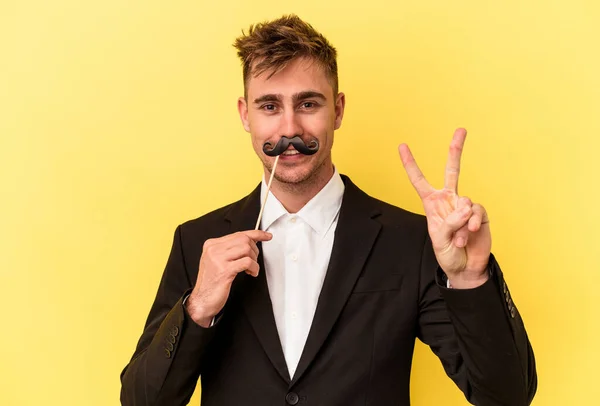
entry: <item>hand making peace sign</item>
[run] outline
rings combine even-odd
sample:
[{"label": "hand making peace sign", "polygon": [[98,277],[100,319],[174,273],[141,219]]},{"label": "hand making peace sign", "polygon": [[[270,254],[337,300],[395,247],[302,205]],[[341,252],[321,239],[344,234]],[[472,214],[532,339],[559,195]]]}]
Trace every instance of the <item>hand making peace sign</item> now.
[{"label": "hand making peace sign", "polygon": [[439,264],[448,277],[453,288],[471,288],[481,285],[488,279],[487,268],[491,250],[491,236],[488,217],[484,208],[479,204],[472,203],[469,198],[459,196],[457,190],[461,156],[466,136],[466,130],[460,128],[455,131],[450,147],[448,161],[446,167],[444,188],[438,190],[433,188],[426,180],[406,144],[400,144],[399,149],[400,157],[410,180],[420,197],[423,204],[428,226],[428,230],[436,257]]}]

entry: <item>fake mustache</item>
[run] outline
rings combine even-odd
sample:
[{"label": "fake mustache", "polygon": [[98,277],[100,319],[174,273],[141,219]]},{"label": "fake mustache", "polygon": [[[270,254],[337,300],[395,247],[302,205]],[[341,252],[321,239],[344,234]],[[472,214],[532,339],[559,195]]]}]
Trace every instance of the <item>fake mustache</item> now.
[{"label": "fake mustache", "polygon": [[277,156],[281,154],[286,150],[287,150],[290,144],[299,152],[306,155],[311,155],[317,152],[319,148],[319,142],[315,139],[310,141],[307,146],[300,137],[297,135],[291,138],[283,136],[281,138],[274,147],[273,147],[271,142],[266,142],[263,146],[263,151],[266,155],[271,156]]}]

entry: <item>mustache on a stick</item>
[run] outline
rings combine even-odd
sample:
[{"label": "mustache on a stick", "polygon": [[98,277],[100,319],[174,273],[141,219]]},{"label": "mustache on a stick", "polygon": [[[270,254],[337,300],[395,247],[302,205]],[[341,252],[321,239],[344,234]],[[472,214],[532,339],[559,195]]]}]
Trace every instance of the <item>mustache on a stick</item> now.
[{"label": "mustache on a stick", "polygon": [[274,147],[273,147],[271,142],[265,142],[263,145],[263,151],[266,155],[271,156],[277,156],[281,154],[286,150],[287,150],[290,144],[299,152],[306,155],[311,155],[317,152],[319,148],[319,142],[315,139],[310,141],[308,145],[304,143],[305,142],[297,134],[295,137],[289,138],[283,135]]}]

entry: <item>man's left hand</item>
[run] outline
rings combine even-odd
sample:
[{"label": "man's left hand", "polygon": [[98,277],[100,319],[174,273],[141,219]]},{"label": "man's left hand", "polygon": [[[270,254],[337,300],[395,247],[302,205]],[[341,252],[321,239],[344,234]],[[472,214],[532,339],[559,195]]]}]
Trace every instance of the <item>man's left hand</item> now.
[{"label": "man's left hand", "polygon": [[444,188],[439,190],[432,187],[427,181],[418,166],[407,145],[402,143],[398,148],[403,165],[413,186],[421,198],[427,220],[429,234],[438,263],[447,276],[452,287],[458,289],[474,288],[484,283],[488,278],[487,267],[491,250],[491,235],[487,213],[482,205],[474,203],[467,197],[459,196],[457,191],[461,156],[466,136],[466,129],[459,128],[455,132],[450,147],[448,161],[446,167]]}]

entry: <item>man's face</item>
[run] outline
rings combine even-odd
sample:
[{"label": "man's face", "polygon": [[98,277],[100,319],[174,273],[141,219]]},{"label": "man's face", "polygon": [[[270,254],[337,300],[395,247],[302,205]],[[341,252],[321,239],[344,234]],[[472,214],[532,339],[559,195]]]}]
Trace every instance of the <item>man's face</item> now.
[{"label": "man's face", "polygon": [[280,156],[275,175],[278,181],[289,184],[304,184],[328,173],[332,175],[332,164],[331,153],[334,131],[340,127],[343,115],[345,99],[341,92],[334,98],[333,89],[323,68],[309,59],[300,58],[293,61],[283,70],[267,79],[269,72],[264,73],[257,77],[251,77],[247,84],[247,99],[239,98],[238,108],[244,127],[251,135],[253,148],[263,163],[267,175],[269,175],[275,159],[263,153],[263,144],[268,141],[274,146],[282,136],[292,137],[298,134],[306,144],[315,139],[319,142],[319,151],[312,155],[295,154],[295,149],[290,145],[287,151]]}]

